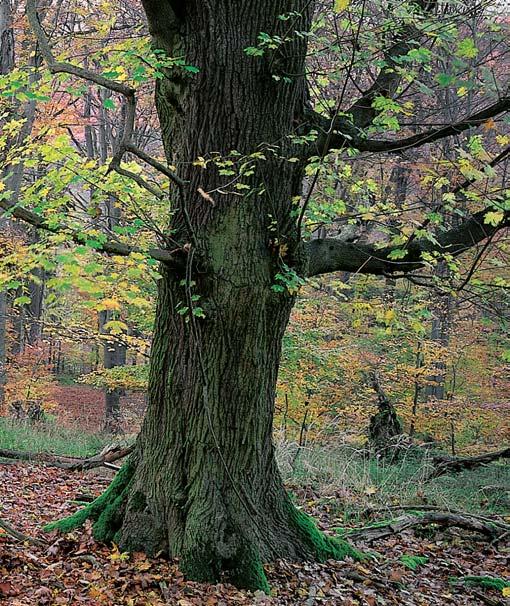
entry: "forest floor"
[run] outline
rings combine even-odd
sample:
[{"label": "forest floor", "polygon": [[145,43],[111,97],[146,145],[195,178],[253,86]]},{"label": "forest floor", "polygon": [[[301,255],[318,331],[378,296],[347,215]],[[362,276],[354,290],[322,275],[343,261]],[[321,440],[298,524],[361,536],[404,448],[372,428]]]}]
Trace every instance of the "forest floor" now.
[{"label": "forest floor", "polygon": [[[123,554],[116,548],[96,544],[91,537],[90,528],[62,537],[55,534],[45,535],[41,529],[44,524],[74,512],[79,494],[98,495],[110,481],[105,472],[72,472],[26,464],[0,465],[0,516],[21,532],[49,540],[49,547],[42,548],[17,541],[0,530],[0,603],[15,606],[59,605],[158,606],[301,605],[305,606],[468,605],[502,606],[509,604],[508,591],[469,586],[453,580],[466,576],[488,576],[509,579],[510,544],[502,542],[497,548],[476,535],[454,529],[442,530],[409,531],[384,539],[373,545],[356,544],[359,548],[374,555],[361,563],[348,560],[321,564],[277,562],[265,567],[272,590],[272,596],[238,590],[226,584],[208,585],[184,581],[176,562],[147,558],[141,553]],[[321,529],[331,533],[345,522],[335,512],[335,496],[297,490],[297,496],[303,508],[315,517]],[[429,559],[414,572],[406,566],[404,556],[423,556]]]}]

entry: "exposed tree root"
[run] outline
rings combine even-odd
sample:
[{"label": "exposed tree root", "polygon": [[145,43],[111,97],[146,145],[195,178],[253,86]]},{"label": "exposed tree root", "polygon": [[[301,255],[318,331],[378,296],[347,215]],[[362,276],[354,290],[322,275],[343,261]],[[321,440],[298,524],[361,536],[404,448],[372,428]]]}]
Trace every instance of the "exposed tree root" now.
[{"label": "exposed tree root", "polygon": [[45,453],[40,453],[17,451],[0,449],[0,458],[12,459],[45,463],[47,465],[73,471],[83,471],[102,466],[118,471],[120,468],[112,463],[129,455],[134,450],[134,445],[123,447],[116,444],[114,445],[109,445],[98,454],[88,458],[82,458],[67,456],[62,456]]},{"label": "exposed tree root", "polygon": [[47,547],[48,543],[44,540],[35,538],[20,532],[17,530],[10,524],[6,521],[0,517],[0,527],[8,534],[18,540],[23,542],[27,542],[35,546],[40,547]]},{"label": "exposed tree root", "polygon": [[378,540],[414,527],[432,525],[436,525],[444,527],[459,527],[468,530],[480,533],[493,540],[506,532],[501,526],[488,522],[467,514],[455,514],[448,512],[433,511],[420,514],[402,516],[388,522],[377,523],[371,526],[346,532],[346,536],[355,541],[373,541]]},{"label": "exposed tree root", "polygon": [[467,470],[473,469],[487,464],[502,458],[510,458],[510,447],[491,453],[484,454],[471,457],[451,457],[443,455],[434,457],[433,461],[434,468],[424,480],[427,481],[441,476],[446,474],[457,473]]},{"label": "exposed tree root", "polygon": [[295,526],[301,539],[308,544],[309,551],[318,561],[323,562],[329,559],[340,560],[350,557],[356,560],[361,560],[365,558],[364,554],[351,545],[345,540],[341,540],[335,537],[330,537],[319,530],[311,517],[292,506],[289,512],[290,523]]},{"label": "exposed tree root", "polygon": [[[190,543],[185,543],[179,553],[181,569],[188,579],[204,582],[227,581],[241,588],[268,592],[269,588],[263,567],[262,554],[265,546],[257,541],[265,538],[247,535],[243,538],[228,557],[222,554],[218,544],[203,542],[201,535],[196,535],[195,540]],[[121,469],[105,492],[92,502],[69,517],[45,526],[46,531],[58,530],[65,533],[69,532],[84,524],[87,519],[92,520],[94,539],[103,542],[114,541],[129,551],[129,534],[127,545],[123,524],[127,510],[134,505],[134,497],[131,493],[135,464],[131,458]],[[364,555],[345,540],[335,537],[327,536],[317,528],[312,518],[299,510],[289,500],[285,506],[287,531],[295,538],[298,558],[322,561],[330,559],[344,559],[348,557],[358,560],[363,559]],[[135,547],[151,551],[151,541]]]},{"label": "exposed tree root", "polygon": [[89,519],[93,521],[93,533],[96,540],[103,542],[109,542],[115,539],[122,521],[122,515],[129,487],[135,468],[133,462],[127,462],[120,470],[104,493],[88,505],[71,516],[49,524],[43,528],[47,531],[57,530],[67,533],[81,526]]}]

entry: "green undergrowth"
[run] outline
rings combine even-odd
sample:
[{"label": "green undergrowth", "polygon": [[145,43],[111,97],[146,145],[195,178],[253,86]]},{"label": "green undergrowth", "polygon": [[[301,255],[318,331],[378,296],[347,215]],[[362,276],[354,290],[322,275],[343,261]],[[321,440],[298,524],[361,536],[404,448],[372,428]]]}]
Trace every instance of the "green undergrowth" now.
[{"label": "green undergrowth", "polygon": [[365,510],[374,508],[382,510],[387,507],[387,512],[379,511],[386,517],[395,517],[400,514],[389,508],[396,505],[415,506],[418,513],[420,505],[435,506],[449,510],[460,510],[473,513],[495,513],[507,516],[510,511],[510,463],[504,460],[484,467],[445,476],[426,482],[425,479],[432,467],[431,461],[436,452],[410,450],[397,462],[392,464],[380,459],[368,458],[363,450],[344,445],[338,446],[309,445],[296,456],[296,445],[281,442],[277,447],[278,460],[285,482],[295,488],[302,486],[312,489],[319,497],[324,496],[324,503],[335,514],[355,525],[363,524],[365,520],[359,514]]},{"label": "green undergrowth", "polygon": [[471,586],[477,586],[482,587],[488,589],[494,589],[500,591],[507,588],[510,588],[510,581],[505,580],[497,577],[481,576],[464,576],[457,578],[452,578],[451,582],[456,584],[461,583]]},{"label": "green undergrowth", "polygon": [[50,418],[43,422],[32,423],[28,421],[18,421],[0,417],[0,449],[34,452],[43,452],[61,455],[67,455],[79,457],[87,457],[99,453],[112,439],[110,435],[89,433],[79,429],[59,427],[55,421]]},{"label": "green undergrowth", "polygon": [[427,556],[423,556],[404,554],[398,560],[407,568],[413,571],[417,570],[428,562],[429,558]]}]

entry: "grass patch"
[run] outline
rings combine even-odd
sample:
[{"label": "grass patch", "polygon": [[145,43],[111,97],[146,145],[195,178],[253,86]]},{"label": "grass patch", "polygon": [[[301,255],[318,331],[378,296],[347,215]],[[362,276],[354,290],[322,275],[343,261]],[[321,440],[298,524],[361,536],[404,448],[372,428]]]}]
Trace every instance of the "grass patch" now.
[{"label": "grass patch", "polygon": [[[396,464],[368,457],[363,450],[344,445],[334,447],[310,445],[297,453],[295,444],[282,443],[277,446],[278,462],[285,482],[291,485],[312,487],[319,496],[324,495],[329,506],[335,508],[337,514],[356,524],[365,522],[359,516],[360,511],[370,508],[381,509],[381,515],[390,518],[398,515],[387,505],[402,505],[409,506],[432,505],[447,510],[460,510],[473,513],[494,513],[506,515],[510,512],[510,464],[505,460],[480,468],[444,476],[425,483],[426,477],[431,469],[432,456],[438,453],[410,449]],[[335,500],[331,499],[330,494],[335,494]]]},{"label": "grass patch", "polygon": [[0,418],[0,448],[12,450],[35,452],[45,452],[60,455],[67,455],[79,457],[86,457],[94,455],[111,442],[112,438],[104,434],[87,433],[79,429],[59,427],[52,419],[37,424],[26,421],[17,421],[6,418]]}]

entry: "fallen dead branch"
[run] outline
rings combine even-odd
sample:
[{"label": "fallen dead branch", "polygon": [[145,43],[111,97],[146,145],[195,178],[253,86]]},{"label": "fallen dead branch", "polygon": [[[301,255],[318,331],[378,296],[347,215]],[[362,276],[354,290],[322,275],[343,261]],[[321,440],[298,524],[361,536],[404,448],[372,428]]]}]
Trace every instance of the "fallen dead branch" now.
[{"label": "fallen dead branch", "polygon": [[467,470],[473,469],[477,467],[486,465],[492,462],[502,458],[510,459],[510,446],[502,450],[470,457],[453,457],[442,455],[433,457],[432,461],[434,468],[424,480],[428,481],[446,474],[457,473]]},{"label": "fallen dead branch", "polygon": [[348,532],[348,538],[354,541],[366,541],[370,542],[384,538],[388,536],[402,532],[411,528],[432,525],[437,525],[443,527],[457,527],[480,533],[492,540],[498,538],[505,533],[505,529],[500,525],[496,525],[491,522],[487,522],[468,514],[454,514],[450,512],[431,511],[422,514],[408,515],[402,516],[388,522],[375,525]]},{"label": "fallen dead branch", "polygon": [[[387,513],[393,511],[411,511],[415,512],[422,511],[434,511],[445,512],[445,508],[443,507],[432,505],[390,505],[383,507],[370,507],[361,512],[361,517],[366,517],[376,513]],[[470,513],[461,510],[453,509],[448,509],[447,513],[458,515],[464,517],[469,517],[480,520],[499,527],[506,532],[510,532],[510,525],[495,517],[491,517],[478,514]]]},{"label": "fallen dead branch", "polygon": [[0,517],[0,527],[8,534],[18,540],[22,542],[27,542],[38,547],[45,547],[49,544],[47,542],[41,539],[34,538],[22,533],[14,528],[13,526],[6,521]]},{"label": "fallen dead branch", "polygon": [[486,595],[482,592],[477,590],[472,589],[473,594],[480,599],[480,601],[488,605],[489,606],[507,606],[507,605],[504,601],[498,600]]},{"label": "fallen dead branch", "polygon": [[113,445],[109,445],[98,454],[88,458],[83,458],[68,456],[55,455],[48,453],[38,453],[0,449],[0,458],[11,459],[43,463],[47,465],[73,471],[83,471],[103,466],[117,471],[119,467],[112,464],[128,455],[134,450],[134,445],[123,447],[117,444]]}]

